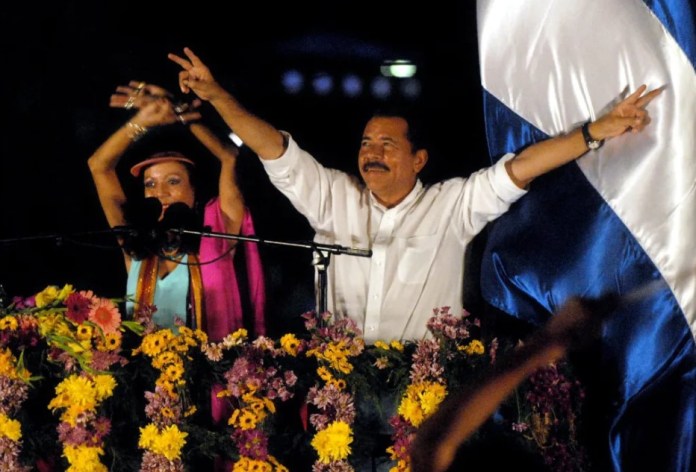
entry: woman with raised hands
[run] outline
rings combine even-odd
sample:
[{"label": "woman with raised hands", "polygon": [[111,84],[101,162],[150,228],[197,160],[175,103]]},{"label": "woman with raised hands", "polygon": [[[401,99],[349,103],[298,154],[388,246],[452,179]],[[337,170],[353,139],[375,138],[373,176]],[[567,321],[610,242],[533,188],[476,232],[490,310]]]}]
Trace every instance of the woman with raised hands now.
[{"label": "woman with raised hands", "polygon": [[[125,236],[121,238],[128,277],[127,292],[133,299],[128,311],[155,306],[153,321],[161,327],[172,327],[179,323],[204,330],[212,340],[217,340],[242,327],[257,335],[265,333],[265,285],[258,248],[252,243],[236,244],[228,239],[201,238],[200,243],[187,244],[187,239],[173,237],[162,220],[178,224],[194,219],[198,227],[209,227],[211,231],[247,235],[254,234],[253,222],[237,183],[235,171],[238,149],[230,143],[224,143],[207,127],[200,122],[199,102],[175,103],[172,95],[160,86],[132,81],[126,86],[119,86],[111,97],[109,106],[137,111],[95,151],[88,162],[102,208],[110,227],[134,227],[137,237]],[[218,196],[206,202],[200,201],[195,178],[196,158],[173,151],[158,152],[131,167],[130,174],[142,182],[144,199],[126,196],[117,171],[121,159],[132,146],[152,129],[174,125],[193,134],[220,162]],[[241,249],[246,263],[236,270],[234,261]],[[153,231],[137,231],[144,225]]]}]

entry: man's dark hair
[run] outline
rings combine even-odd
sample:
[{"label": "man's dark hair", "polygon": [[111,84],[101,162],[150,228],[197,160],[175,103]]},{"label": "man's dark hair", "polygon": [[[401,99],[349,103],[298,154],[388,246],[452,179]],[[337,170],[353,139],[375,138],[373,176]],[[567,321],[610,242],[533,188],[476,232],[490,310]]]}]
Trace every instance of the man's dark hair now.
[{"label": "man's dark hair", "polygon": [[407,131],[407,138],[411,144],[413,152],[422,149],[426,149],[426,143],[425,128],[422,124],[418,113],[410,107],[398,106],[391,106],[375,110],[372,114],[370,118],[401,118],[405,120],[408,126]]}]

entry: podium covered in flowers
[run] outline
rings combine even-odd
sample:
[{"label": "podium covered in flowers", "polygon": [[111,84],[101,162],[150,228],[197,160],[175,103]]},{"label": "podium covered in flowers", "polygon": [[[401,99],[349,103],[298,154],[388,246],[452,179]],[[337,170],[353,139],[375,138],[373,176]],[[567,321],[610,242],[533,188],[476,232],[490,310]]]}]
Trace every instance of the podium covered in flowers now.
[{"label": "podium covered in flowers", "polygon": [[[175,329],[160,329],[151,322],[152,307],[141,307],[134,320],[123,320],[117,302],[68,286],[50,287],[30,298],[16,298],[0,315],[0,470],[61,470],[78,471],[125,470],[344,471],[357,470],[367,457],[381,455],[394,471],[409,471],[409,443],[420,424],[435,411],[449,392],[473,385],[478,376],[494,366],[498,356],[515,346],[505,339],[481,339],[479,321],[471,315],[455,316],[446,309],[436,310],[428,325],[432,337],[412,342],[385,340],[366,346],[356,325],[346,318],[332,323],[330,314],[304,313],[305,330],[275,339],[264,337],[249,339],[244,329],[229,334],[220,342],[210,342],[204,332],[180,326]],[[500,429],[558,471],[580,469],[584,460],[577,422],[583,389],[558,366],[550,366],[535,376],[497,416]],[[371,409],[386,417],[389,431],[387,447],[375,440],[375,429],[361,416]],[[393,411],[380,411],[379,396],[393,395]]]}]

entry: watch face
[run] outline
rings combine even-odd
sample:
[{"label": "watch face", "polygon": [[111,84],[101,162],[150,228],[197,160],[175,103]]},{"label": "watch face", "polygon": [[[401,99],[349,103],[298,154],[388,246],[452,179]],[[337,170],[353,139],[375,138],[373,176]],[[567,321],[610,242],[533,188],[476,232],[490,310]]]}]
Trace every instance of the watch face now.
[{"label": "watch face", "polygon": [[600,147],[600,143],[601,142],[592,140],[587,142],[587,145],[590,150],[595,150],[599,148]]}]

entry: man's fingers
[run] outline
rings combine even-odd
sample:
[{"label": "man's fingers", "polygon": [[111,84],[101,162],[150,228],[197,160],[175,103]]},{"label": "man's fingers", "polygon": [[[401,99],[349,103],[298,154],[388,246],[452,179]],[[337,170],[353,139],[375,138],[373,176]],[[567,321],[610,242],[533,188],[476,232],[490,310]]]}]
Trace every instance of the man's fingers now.
[{"label": "man's fingers", "polygon": [[190,48],[186,47],[185,46],[184,51],[184,52],[188,58],[194,66],[198,66],[203,64],[200,59]]},{"label": "man's fingers", "polygon": [[661,94],[665,87],[661,87],[651,91],[645,95],[641,97],[636,103],[636,105],[642,108],[646,106],[656,97]]},{"label": "man's fingers", "polygon": [[646,89],[648,87],[644,84],[643,83],[637,90],[627,97],[624,101],[624,103],[635,103]]},{"label": "man's fingers", "polygon": [[191,62],[172,53],[169,53],[167,56],[170,60],[181,66],[183,69],[188,70],[192,68],[193,66]]}]

